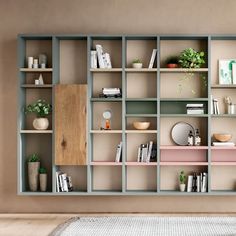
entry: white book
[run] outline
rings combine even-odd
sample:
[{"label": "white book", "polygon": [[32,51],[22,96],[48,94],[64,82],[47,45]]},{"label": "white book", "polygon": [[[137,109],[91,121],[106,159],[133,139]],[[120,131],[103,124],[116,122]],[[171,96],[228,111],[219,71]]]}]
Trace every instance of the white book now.
[{"label": "white book", "polygon": [[141,160],[141,147],[139,145],[138,151],[137,162],[140,162]]},{"label": "white book", "polygon": [[62,173],[64,174],[61,174],[63,183],[63,190],[64,192],[68,192],[69,191],[68,188],[67,178],[67,174],[66,173]]},{"label": "white book", "polygon": [[187,192],[192,192],[192,189],[193,177],[194,176],[190,175],[188,177],[187,188]]},{"label": "white book", "polygon": [[56,191],[59,192],[61,191],[60,181],[59,176],[62,172],[60,171],[56,171]]},{"label": "white book", "polygon": [[105,53],[104,56],[105,60],[106,68],[110,68],[108,69],[112,68],[112,66],[110,56],[108,53]]},{"label": "white book", "polygon": [[204,110],[200,109],[199,110],[195,109],[196,110],[187,110],[187,114],[204,114]]},{"label": "white book", "polygon": [[236,84],[236,63],[232,63],[232,83],[235,84]]},{"label": "white book", "polygon": [[203,173],[202,178],[201,188],[201,192],[206,192],[207,188],[207,173]]},{"label": "white book", "polygon": [[204,106],[204,104],[187,104],[186,106],[187,108],[191,107],[192,108],[199,107],[200,108]]},{"label": "white book", "polygon": [[157,49],[153,49],[151,57],[149,64],[149,68],[148,66],[149,69],[153,68],[154,63],[157,52]]},{"label": "white book", "polygon": [[235,146],[235,143],[231,142],[213,142],[213,146]]},{"label": "white book", "polygon": [[201,177],[199,174],[197,177],[197,192],[200,192],[201,190]]},{"label": "white book", "polygon": [[142,144],[142,151],[141,162],[146,162],[147,154],[147,149],[146,145]]},{"label": "white book", "polygon": [[211,103],[210,106],[211,104],[210,110],[211,108],[211,114],[214,114],[214,110],[213,99],[213,95],[211,95]]},{"label": "white book", "polygon": [[217,114],[219,115],[220,114],[219,109],[219,104],[217,99],[216,106]]},{"label": "white book", "polygon": [[120,162],[122,150],[122,142],[120,142],[117,147],[116,158],[115,157],[115,162]]},{"label": "white book", "polygon": [[64,192],[64,183],[62,175],[64,173],[60,173],[59,176],[59,183],[61,191],[62,192]]},{"label": "white book", "polygon": [[91,68],[93,69],[97,68],[97,51],[96,50],[92,50],[91,53],[90,57],[91,56],[90,58],[91,60]]},{"label": "white book", "polygon": [[67,176],[68,190],[71,191],[73,190],[73,187],[72,180],[71,176]]},{"label": "white book", "polygon": [[150,141],[149,144],[147,156],[146,162],[150,162],[151,154],[153,145],[153,141]]},{"label": "white book", "polygon": [[105,65],[103,55],[103,50],[101,45],[96,45],[96,48],[98,60],[99,68],[106,68]]}]

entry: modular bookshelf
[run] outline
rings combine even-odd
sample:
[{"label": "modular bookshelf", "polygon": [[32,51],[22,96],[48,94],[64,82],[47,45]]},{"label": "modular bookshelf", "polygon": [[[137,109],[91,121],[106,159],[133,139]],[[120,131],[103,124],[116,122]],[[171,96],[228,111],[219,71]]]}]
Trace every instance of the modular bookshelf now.
[{"label": "modular bookshelf", "polygon": [[[225,95],[229,95],[236,101],[235,86],[218,85],[218,60],[224,58],[236,58],[236,36],[224,35],[88,35],[18,35],[18,72],[19,76],[18,119],[18,193],[22,195],[152,195],[236,195],[236,147],[213,147],[211,144],[213,132],[228,132],[233,134],[232,141],[236,142],[236,115],[228,115],[222,110],[220,115],[211,115],[211,95],[219,98],[220,107],[224,108],[222,102]],[[55,148],[56,144],[55,133],[57,128],[55,121],[57,114],[54,109],[55,103],[55,86],[60,85],[87,84],[87,135],[85,148],[87,157],[85,164],[60,164],[56,161]],[[205,52],[206,58],[205,67],[198,69],[192,69],[193,78],[184,84],[181,93],[177,89],[181,80],[190,70],[180,68],[172,69],[166,68],[165,61],[169,56],[175,55],[189,47]],[[41,164],[47,168],[48,174],[48,187],[47,192],[31,192],[28,185],[26,160],[31,153],[39,153],[41,158]],[[51,103],[53,108],[49,130],[39,131],[33,129],[32,124],[33,116],[25,115],[23,107],[39,98],[45,99]],[[170,136],[171,129],[175,123],[181,121],[187,122],[199,128],[202,140],[201,146],[176,146]],[[208,184],[207,193],[179,192],[178,176],[182,169],[187,174],[194,172],[208,172]],[[97,44],[101,44],[105,50],[111,55],[112,69],[90,69],[90,52]],[[147,163],[137,162],[137,149],[140,144],[151,140],[157,143],[157,161]],[[57,169],[71,174],[74,187],[73,192],[56,192],[56,173]],[[46,69],[27,69],[26,60],[28,56],[36,56],[41,53],[47,53],[49,64]],[[102,87],[117,87],[122,88],[122,98],[99,98]],[[186,103],[203,103],[205,111],[203,115],[187,115],[185,109]],[[102,119],[102,112],[107,109],[112,110],[111,130],[100,130]],[[152,126],[147,130],[134,130],[132,123],[143,119],[150,122]],[[123,145],[121,162],[115,163],[116,147],[121,140]],[[153,48],[157,48],[157,59],[153,68],[149,69],[148,65]],[[143,69],[133,69],[131,65],[134,58],[142,59]],[[34,80],[40,73],[44,76],[45,84],[41,86],[34,86]],[[202,74],[206,79],[206,84],[203,89],[201,78]]]}]

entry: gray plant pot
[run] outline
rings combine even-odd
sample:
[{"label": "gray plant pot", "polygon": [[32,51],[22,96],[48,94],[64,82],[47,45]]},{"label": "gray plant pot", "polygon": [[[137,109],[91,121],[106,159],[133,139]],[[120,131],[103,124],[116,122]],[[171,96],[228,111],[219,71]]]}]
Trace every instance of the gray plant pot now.
[{"label": "gray plant pot", "polygon": [[29,187],[30,191],[34,191],[34,192],[38,190],[39,180],[39,171],[38,173],[40,166],[40,162],[28,162],[28,175]]},{"label": "gray plant pot", "polygon": [[46,174],[41,174],[39,175],[40,187],[40,191],[45,192],[47,189],[47,174],[45,173]]}]

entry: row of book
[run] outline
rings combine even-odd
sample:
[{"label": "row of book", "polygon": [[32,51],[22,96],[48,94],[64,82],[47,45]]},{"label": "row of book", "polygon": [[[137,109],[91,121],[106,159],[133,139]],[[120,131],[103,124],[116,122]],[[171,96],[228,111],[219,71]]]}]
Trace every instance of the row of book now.
[{"label": "row of book", "polygon": [[71,176],[68,176],[67,173],[61,172],[62,171],[57,171],[56,174],[56,191],[59,192],[69,192],[73,191],[72,179]]},{"label": "row of book", "polygon": [[116,162],[121,162],[122,160],[122,142],[120,142],[117,146],[116,154],[115,161]]},{"label": "row of book", "polygon": [[220,114],[219,110],[219,106],[218,99],[213,98],[213,96],[211,96],[211,114],[219,115]]},{"label": "row of book", "polygon": [[153,162],[157,160],[157,148],[156,144],[152,141],[149,142],[145,144],[141,144],[138,149],[137,162]]},{"label": "row of book", "polygon": [[187,192],[207,192],[207,183],[208,183],[207,179],[208,174],[205,172],[201,172],[203,173],[198,174],[195,172],[194,171],[193,175],[189,175],[188,177],[187,188]]},{"label": "row of book", "polygon": [[186,106],[187,114],[194,115],[194,114],[196,115],[200,114],[204,114],[204,104],[186,104]]},{"label": "row of book", "polygon": [[[105,53],[102,46],[98,44],[96,45],[95,46],[96,50],[91,50],[91,68],[93,69],[100,68],[104,68],[102,69],[108,68],[108,69],[112,68],[111,58],[109,53]],[[148,68],[153,68],[154,63],[156,58],[157,58],[157,49],[153,49],[149,64]]]}]

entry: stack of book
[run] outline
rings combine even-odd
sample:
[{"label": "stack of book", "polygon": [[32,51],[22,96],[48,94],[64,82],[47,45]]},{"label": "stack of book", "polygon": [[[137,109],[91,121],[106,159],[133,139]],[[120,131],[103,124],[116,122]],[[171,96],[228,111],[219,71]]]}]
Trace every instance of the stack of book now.
[{"label": "stack of book", "polygon": [[219,115],[220,114],[219,110],[219,106],[218,99],[214,99],[211,95],[211,114]]},{"label": "stack of book", "polygon": [[204,105],[202,104],[187,104],[186,107],[187,110],[187,114],[191,115],[195,115],[204,114]]},{"label": "stack of book", "polygon": [[222,147],[226,146],[227,147],[231,147],[235,146],[235,143],[233,142],[213,142],[212,145],[215,146]]},{"label": "stack of book", "polygon": [[157,159],[157,147],[155,143],[153,143],[153,141],[148,142],[150,143],[145,144],[141,144],[138,149],[137,163],[138,162],[155,162]]},{"label": "stack of book", "polygon": [[117,147],[116,153],[115,162],[121,162],[122,160],[122,142],[120,142]]},{"label": "stack of book", "polygon": [[203,173],[198,174],[195,172],[194,171],[193,175],[189,175],[188,178],[187,188],[187,192],[207,192],[207,173],[205,172],[201,172]]},{"label": "stack of book", "polygon": [[73,191],[72,179],[70,175],[69,177],[66,173],[59,171],[57,171],[56,174],[56,191],[59,192],[68,192]]},{"label": "stack of book", "polygon": [[102,88],[102,93],[98,96],[102,97],[109,98],[117,98],[122,97],[122,95],[121,88]]},{"label": "stack of book", "polygon": [[110,57],[109,53],[105,53],[101,45],[96,45],[96,51],[94,50],[91,51],[91,68],[98,68],[99,65],[99,68],[112,68],[111,60]]}]

